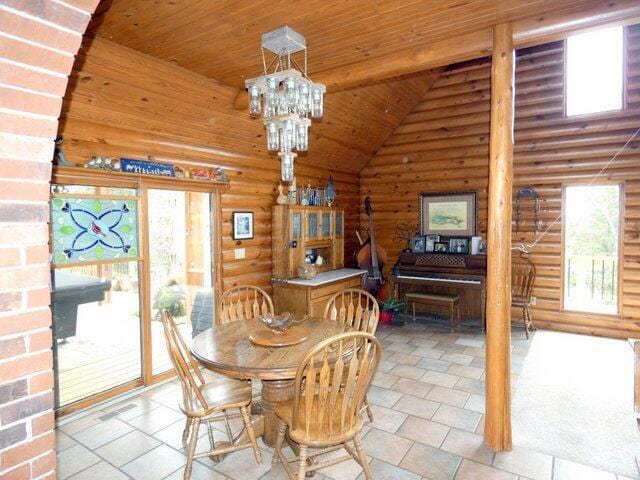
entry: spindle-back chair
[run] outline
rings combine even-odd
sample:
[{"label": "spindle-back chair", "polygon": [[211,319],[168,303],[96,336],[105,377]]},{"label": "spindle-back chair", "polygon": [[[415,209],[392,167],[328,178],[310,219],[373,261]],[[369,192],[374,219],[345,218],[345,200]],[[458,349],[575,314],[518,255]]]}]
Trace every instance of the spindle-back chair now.
[{"label": "spindle-back chair", "polygon": [[[336,293],[328,302],[325,308],[324,317],[344,323],[352,327],[356,330],[368,333],[375,335],[377,329],[379,318],[379,306],[377,300],[372,295],[365,291],[360,289],[346,289]],[[363,406],[370,421],[374,421],[373,412],[367,395],[365,395]]]},{"label": "spindle-back chair", "polygon": [[529,334],[533,329],[533,324],[529,309],[532,300],[533,290],[536,278],[536,270],[535,266],[529,259],[521,257],[512,257],[511,280],[512,307],[521,308],[523,313],[523,321],[526,338],[529,339]]},{"label": "spindle-back chair", "polygon": [[274,309],[272,299],[264,290],[258,287],[249,285],[233,287],[225,292],[224,292],[220,300],[220,324],[260,317],[261,315],[274,314]]},{"label": "spindle-back chair", "polygon": [[[180,381],[182,392],[181,411],[188,417],[182,439],[187,449],[187,461],[183,477],[187,480],[191,477],[193,459],[227,454],[241,449],[252,448],[257,462],[262,463],[261,454],[257,444],[255,433],[249,417],[252,395],[250,382],[219,376],[212,382],[206,382],[204,377],[171,316],[166,312],[161,313],[167,348],[171,361]],[[241,416],[250,441],[243,443],[235,443],[228,419]],[[216,449],[211,422],[224,421],[230,445]],[[199,428],[202,423],[206,423],[211,448],[208,452],[195,453]],[[238,408],[239,413],[233,414],[226,411]]]},{"label": "spindle-back chair", "polygon": [[[312,471],[352,459],[356,460],[363,469],[366,479],[372,479],[371,474],[359,435],[363,425],[361,411],[362,403],[380,361],[381,347],[379,342],[373,335],[363,332],[347,332],[329,338],[312,348],[300,365],[296,374],[293,399],[280,403],[276,407],[276,414],[279,420],[278,431],[273,460],[274,465],[281,460],[289,478],[303,480],[308,471]],[[299,445],[299,454],[294,460],[283,457],[282,448],[287,430],[292,441]],[[316,457],[345,448],[348,455],[319,462]],[[297,478],[289,464],[297,462]],[[306,465],[309,459],[317,460],[310,465]],[[348,442],[353,442],[355,449],[351,446]]]}]

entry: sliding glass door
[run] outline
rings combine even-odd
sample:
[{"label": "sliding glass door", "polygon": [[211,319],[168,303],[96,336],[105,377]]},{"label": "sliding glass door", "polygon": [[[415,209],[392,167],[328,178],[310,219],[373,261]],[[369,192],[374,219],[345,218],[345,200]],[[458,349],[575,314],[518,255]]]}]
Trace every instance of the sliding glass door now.
[{"label": "sliding glass door", "polygon": [[119,188],[54,184],[51,197],[52,299],[56,391],[56,409],[72,410],[137,386],[148,384],[172,374],[161,321],[161,311],[165,310],[172,314],[187,342],[197,333],[211,327],[214,322],[214,291],[212,225],[212,194],[208,192],[146,187],[142,183],[139,188]]}]

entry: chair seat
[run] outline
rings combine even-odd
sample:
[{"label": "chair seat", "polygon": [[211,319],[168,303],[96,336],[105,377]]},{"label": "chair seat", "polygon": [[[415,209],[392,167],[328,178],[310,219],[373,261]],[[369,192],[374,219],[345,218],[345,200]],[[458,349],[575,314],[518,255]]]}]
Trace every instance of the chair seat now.
[{"label": "chair seat", "polygon": [[[218,410],[230,408],[237,408],[238,406],[247,405],[251,402],[252,396],[251,382],[244,380],[238,380],[216,374],[214,378],[202,385],[201,391],[210,409],[206,410],[201,408],[191,409],[185,404],[183,399],[180,403],[180,408],[187,416],[206,416]],[[193,393],[191,405],[200,405]]]},{"label": "chair seat", "polygon": [[[363,420],[359,412],[356,415],[356,421],[352,428],[345,427],[343,434],[339,434],[341,429],[340,422],[340,413],[338,409],[331,410],[332,416],[331,421],[333,424],[330,432],[328,416],[320,425],[317,419],[319,402],[316,394],[313,404],[308,436],[306,430],[306,412],[303,408],[298,411],[298,428],[293,429],[293,399],[277,403],[275,412],[278,418],[284,421],[289,428],[289,435],[294,442],[312,446],[322,446],[328,444],[333,444],[350,440],[360,431],[363,424]],[[340,405],[342,402],[343,395],[338,395],[336,404]]]}]

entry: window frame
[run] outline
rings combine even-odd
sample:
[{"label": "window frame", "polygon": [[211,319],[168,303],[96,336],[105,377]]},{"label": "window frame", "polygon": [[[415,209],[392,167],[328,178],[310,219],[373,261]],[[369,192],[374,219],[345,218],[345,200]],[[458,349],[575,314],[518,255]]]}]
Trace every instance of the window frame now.
[{"label": "window frame", "polygon": [[[605,180],[592,183],[575,182],[562,184],[561,203],[560,266],[559,313],[564,314],[590,316],[588,318],[610,320],[623,318],[623,299],[624,257],[625,205],[625,181],[609,181]],[[619,187],[619,212],[618,235],[618,261],[617,284],[616,301],[617,313],[592,312],[577,310],[573,310],[565,307],[565,246],[566,224],[566,192],[568,187],[593,186],[607,186],[614,185]]]},{"label": "window frame", "polygon": [[[628,39],[629,29],[626,25],[621,25],[622,31],[622,92],[621,105],[620,109],[605,110],[596,112],[585,113],[573,115],[568,115],[567,109],[568,87],[568,37],[563,39],[563,83],[562,98],[563,118],[569,120],[586,120],[605,115],[615,115],[627,111],[628,93],[628,70],[627,66],[628,62]],[[617,26],[615,25],[599,27],[602,29]],[[575,32],[575,34],[586,33],[584,32]]]}]

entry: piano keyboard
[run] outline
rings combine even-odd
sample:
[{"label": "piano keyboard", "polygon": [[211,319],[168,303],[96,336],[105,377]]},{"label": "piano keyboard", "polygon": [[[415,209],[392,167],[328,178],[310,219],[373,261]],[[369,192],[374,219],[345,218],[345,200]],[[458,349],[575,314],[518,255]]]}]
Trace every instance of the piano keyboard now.
[{"label": "piano keyboard", "polygon": [[482,282],[479,280],[455,279],[451,279],[438,277],[422,276],[416,276],[396,275],[396,278],[400,279],[404,279],[424,281],[426,280],[431,281],[447,283],[456,283],[473,284],[480,285]]}]

